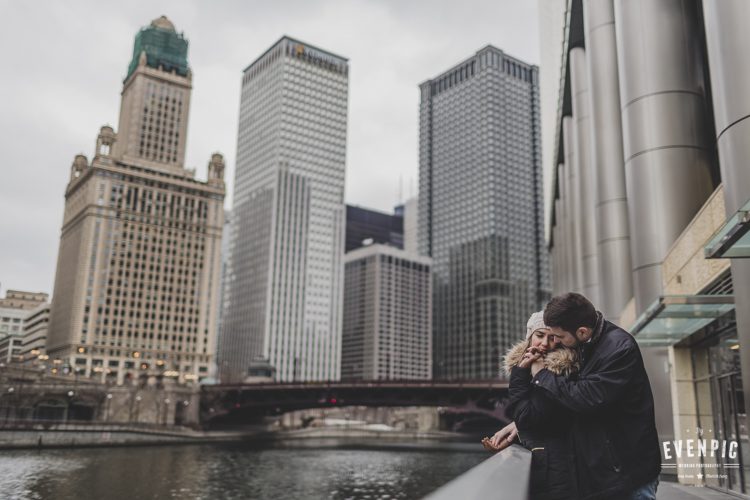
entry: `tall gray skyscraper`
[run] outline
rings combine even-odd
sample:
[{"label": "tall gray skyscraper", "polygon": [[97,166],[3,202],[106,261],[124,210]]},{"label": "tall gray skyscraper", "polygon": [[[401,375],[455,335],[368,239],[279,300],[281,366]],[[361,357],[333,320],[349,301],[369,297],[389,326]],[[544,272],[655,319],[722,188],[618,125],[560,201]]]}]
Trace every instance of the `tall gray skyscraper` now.
[{"label": "tall gray skyscraper", "polygon": [[278,381],[338,379],[340,375],[340,347],[342,312],[344,228],[345,216],[344,195],[348,84],[348,59],[284,36],[243,71],[229,262],[219,362],[222,381],[240,381],[246,376],[249,363],[256,358],[265,358],[275,367]]},{"label": "tall gray skyscraper", "polygon": [[528,315],[542,306],[549,296],[548,258],[544,244],[539,119],[538,68],[508,56],[495,47],[487,46],[442,74],[421,84],[420,121],[419,226],[419,253],[433,257],[434,293],[434,378],[471,379],[497,377],[505,348],[522,336]]}]

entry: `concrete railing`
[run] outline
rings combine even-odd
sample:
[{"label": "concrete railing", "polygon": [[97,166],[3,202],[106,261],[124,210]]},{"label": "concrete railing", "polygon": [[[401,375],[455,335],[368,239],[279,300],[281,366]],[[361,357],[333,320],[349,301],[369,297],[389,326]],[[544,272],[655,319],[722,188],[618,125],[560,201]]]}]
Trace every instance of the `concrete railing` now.
[{"label": "concrete railing", "polygon": [[425,500],[466,500],[496,498],[501,498],[505,500],[527,500],[530,475],[531,457],[531,452],[520,446],[514,445],[488,459],[443,486],[426,497]]}]

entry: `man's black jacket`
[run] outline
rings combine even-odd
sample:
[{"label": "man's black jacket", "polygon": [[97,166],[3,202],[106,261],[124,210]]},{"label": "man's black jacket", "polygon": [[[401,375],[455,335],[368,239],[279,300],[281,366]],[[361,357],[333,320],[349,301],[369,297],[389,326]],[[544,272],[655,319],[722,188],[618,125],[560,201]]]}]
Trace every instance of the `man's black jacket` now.
[{"label": "man's black jacket", "polygon": [[661,469],[661,455],[655,423],[653,396],[640,351],[634,338],[628,333],[614,324],[601,319],[602,323],[588,344],[583,344],[583,363],[578,377],[567,378],[543,369],[534,377],[533,384],[545,390],[550,397],[572,411],[575,415],[570,435],[573,448],[577,495],[581,499],[609,498],[619,493],[627,493],[657,478]]}]

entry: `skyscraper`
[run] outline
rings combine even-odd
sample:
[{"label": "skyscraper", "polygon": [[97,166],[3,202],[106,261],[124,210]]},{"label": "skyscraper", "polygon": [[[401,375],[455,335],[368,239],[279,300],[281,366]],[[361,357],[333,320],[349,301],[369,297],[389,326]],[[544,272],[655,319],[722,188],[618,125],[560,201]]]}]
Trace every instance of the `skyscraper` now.
[{"label": "skyscraper", "polygon": [[493,378],[499,375],[502,354],[509,345],[520,337],[529,314],[543,305],[549,294],[548,260],[544,244],[539,119],[538,68],[511,57],[494,47],[487,46],[442,74],[421,84],[420,119],[420,158],[418,214],[418,244],[420,253],[433,257],[434,295],[434,373],[436,378]]},{"label": "skyscraper", "polygon": [[119,132],[106,125],[101,128],[92,162],[80,154],[74,159],[68,184],[47,342],[47,355],[83,372],[122,383],[127,378],[166,375],[189,381],[206,377],[215,349],[217,296],[220,277],[220,245],[223,221],[224,163],[221,154],[213,154],[208,167],[208,182],[194,179],[194,171],[184,169],[187,124],[192,76],[187,60],[187,41],[163,15],[137,33],[133,55],[123,84]]},{"label": "skyscraper", "polygon": [[432,374],[432,309],[430,259],[388,245],[374,244],[353,250],[345,255],[345,289],[342,346],[342,380],[430,379]]},{"label": "skyscraper", "polygon": [[259,358],[267,359],[275,369],[279,381],[339,379],[343,281],[344,225],[345,221],[344,190],[348,87],[348,62],[345,58],[284,36],[243,71],[229,265],[226,283],[219,365],[222,381],[241,381],[246,375],[250,363]]}]

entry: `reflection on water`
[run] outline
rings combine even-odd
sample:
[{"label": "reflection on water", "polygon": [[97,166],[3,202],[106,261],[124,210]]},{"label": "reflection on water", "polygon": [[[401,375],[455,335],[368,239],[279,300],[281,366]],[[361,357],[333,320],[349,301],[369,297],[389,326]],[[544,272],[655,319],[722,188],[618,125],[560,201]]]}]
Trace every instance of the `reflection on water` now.
[{"label": "reflection on water", "polygon": [[262,449],[238,445],[179,446],[0,452],[0,497],[17,499],[160,499],[164,498],[197,499],[403,499],[420,498],[485,459],[487,455],[476,447],[477,451],[467,451],[466,446],[446,445],[440,450],[401,449],[403,450],[291,447]]}]

